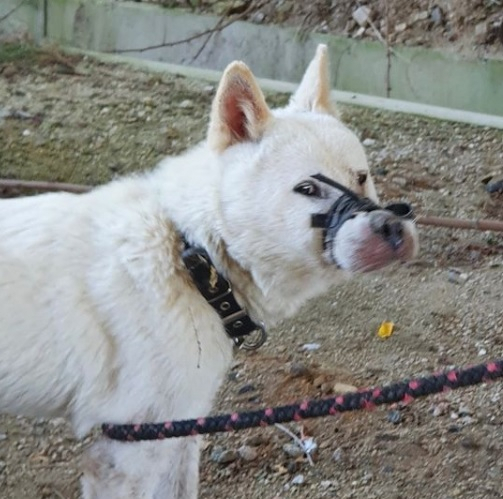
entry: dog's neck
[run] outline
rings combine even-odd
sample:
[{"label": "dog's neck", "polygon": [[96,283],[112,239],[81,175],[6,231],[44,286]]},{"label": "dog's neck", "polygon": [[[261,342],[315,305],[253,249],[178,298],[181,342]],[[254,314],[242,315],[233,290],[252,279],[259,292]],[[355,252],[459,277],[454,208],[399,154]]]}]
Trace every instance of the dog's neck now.
[{"label": "dog's neck", "polygon": [[[222,218],[219,214],[218,180],[220,176],[218,163],[212,160],[210,151],[206,161],[187,170],[184,157],[170,158],[163,161],[151,178],[158,192],[167,217],[171,220],[187,240],[191,244],[205,249],[217,270],[231,283],[237,300],[255,322],[264,322],[267,327],[286,317],[293,315],[307,300],[326,291],[330,284],[327,280],[327,273],[319,270],[307,270],[304,265],[290,263],[285,266],[278,265],[277,261],[260,260],[261,255],[250,255],[246,262],[231,255],[224,237],[224,231],[220,224]],[[197,149],[187,155],[198,153]],[[208,180],[216,179],[214,185]]]}]

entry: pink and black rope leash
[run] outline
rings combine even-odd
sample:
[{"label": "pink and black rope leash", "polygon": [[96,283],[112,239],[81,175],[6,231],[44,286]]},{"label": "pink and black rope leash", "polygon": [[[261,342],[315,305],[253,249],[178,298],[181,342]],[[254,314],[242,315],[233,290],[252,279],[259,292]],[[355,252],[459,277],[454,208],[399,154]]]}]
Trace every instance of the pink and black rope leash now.
[{"label": "pink and black rope leash", "polygon": [[491,362],[461,369],[454,369],[441,373],[399,382],[380,388],[374,388],[323,399],[307,400],[298,404],[289,405],[246,412],[234,413],[188,420],[159,423],[133,424],[102,424],[103,433],[112,440],[133,441],[154,440],[231,431],[264,426],[338,414],[345,412],[372,408],[376,406],[401,402],[406,404],[417,398],[473,385],[503,377],[503,358]]}]

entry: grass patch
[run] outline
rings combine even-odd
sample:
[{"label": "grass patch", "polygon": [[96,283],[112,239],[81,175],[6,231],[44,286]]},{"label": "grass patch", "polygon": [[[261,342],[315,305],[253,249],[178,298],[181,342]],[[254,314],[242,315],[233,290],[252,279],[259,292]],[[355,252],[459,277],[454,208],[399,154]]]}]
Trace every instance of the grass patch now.
[{"label": "grass patch", "polygon": [[35,62],[40,52],[38,48],[31,44],[23,43],[2,43],[0,46],[0,65],[5,65],[5,64],[22,62],[23,63],[31,63]]}]

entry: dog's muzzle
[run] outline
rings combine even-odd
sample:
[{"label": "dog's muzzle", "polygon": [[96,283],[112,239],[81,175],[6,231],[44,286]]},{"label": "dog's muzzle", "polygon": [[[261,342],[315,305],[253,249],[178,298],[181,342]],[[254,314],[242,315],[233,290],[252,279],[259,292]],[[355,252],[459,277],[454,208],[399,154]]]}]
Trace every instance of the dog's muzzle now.
[{"label": "dog's muzzle", "polygon": [[388,204],[387,206],[381,207],[371,200],[365,197],[358,196],[355,192],[333,180],[321,174],[312,175],[313,178],[325,183],[341,191],[342,195],[337,199],[326,213],[313,214],[311,220],[311,226],[315,228],[319,228],[323,230],[323,249],[326,250],[333,246],[337,233],[344,223],[361,213],[368,213],[379,210],[390,212],[395,218],[399,219],[399,223],[387,223],[376,229],[376,232],[382,232],[392,246],[397,244],[401,237],[401,220],[413,220],[414,216],[412,208],[409,204],[404,202]]}]

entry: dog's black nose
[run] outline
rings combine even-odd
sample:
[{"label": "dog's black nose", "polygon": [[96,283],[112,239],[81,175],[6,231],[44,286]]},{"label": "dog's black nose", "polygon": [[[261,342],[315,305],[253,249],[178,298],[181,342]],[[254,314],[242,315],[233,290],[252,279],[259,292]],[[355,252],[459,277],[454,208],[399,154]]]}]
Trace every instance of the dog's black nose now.
[{"label": "dog's black nose", "polygon": [[404,239],[404,230],[402,221],[392,213],[381,210],[375,211],[370,214],[370,224],[374,232],[379,235],[396,251],[402,246]]}]

